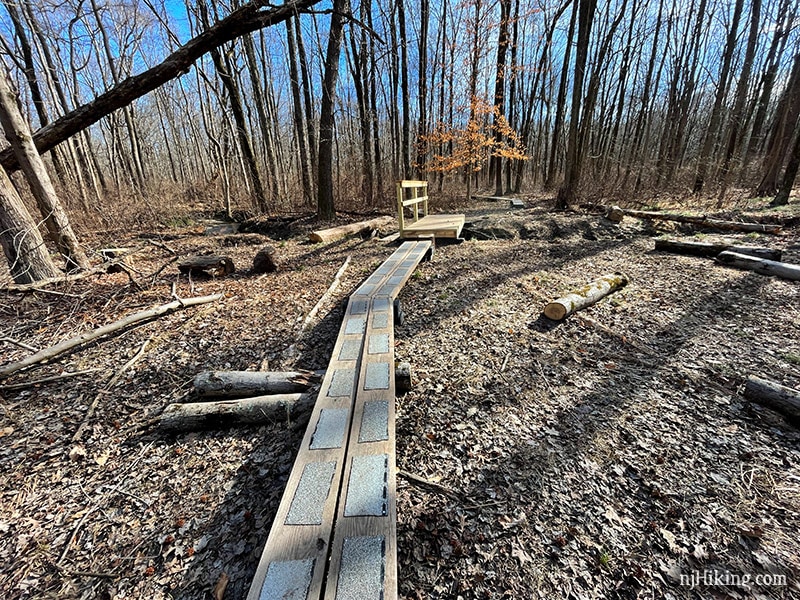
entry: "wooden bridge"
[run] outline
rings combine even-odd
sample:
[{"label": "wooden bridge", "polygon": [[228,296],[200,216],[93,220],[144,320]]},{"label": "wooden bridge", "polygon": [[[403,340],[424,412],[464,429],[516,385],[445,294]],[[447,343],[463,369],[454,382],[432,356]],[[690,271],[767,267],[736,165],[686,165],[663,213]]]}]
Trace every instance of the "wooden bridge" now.
[{"label": "wooden bridge", "polygon": [[431,241],[404,242],[351,296],[322,386],[248,595],[248,600],[394,600],[397,596],[395,461],[394,313],[394,300],[419,263],[433,252]]},{"label": "wooden bridge", "polygon": [[[399,234],[401,239],[440,238],[458,239],[465,223],[465,214],[442,214],[430,215],[428,205],[428,185],[426,181],[401,180],[397,182],[397,206],[398,212]],[[406,208],[411,211],[411,220],[407,221],[405,215]]]}]

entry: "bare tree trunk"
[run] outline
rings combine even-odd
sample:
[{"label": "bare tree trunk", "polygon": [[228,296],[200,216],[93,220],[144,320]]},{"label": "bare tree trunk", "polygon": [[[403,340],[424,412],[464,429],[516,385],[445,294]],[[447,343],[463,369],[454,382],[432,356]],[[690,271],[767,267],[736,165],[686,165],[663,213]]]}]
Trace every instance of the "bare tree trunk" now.
[{"label": "bare tree trunk", "polygon": [[297,62],[297,52],[292,20],[287,20],[285,24],[287,37],[290,84],[293,102],[293,118],[298,146],[301,178],[305,203],[309,205],[313,203],[312,165],[309,157],[307,131],[304,121],[304,115],[300,87],[299,72]]},{"label": "bare tree trunk", "polygon": [[427,144],[424,139],[428,132],[428,96],[427,91],[430,84],[427,71],[428,63],[428,42],[430,14],[430,0],[420,0],[420,28],[418,49],[419,63],[418,88],[418,120],[416,146],[416,166],[415,171],[418,177],[424,177],[424,165],[427,160]]},{"label": "bare tree trunk", "polygon": [[403,178],[409,177],[411,172],[410,161],[410,106],[408,72],[408,50],[407,45],[404,0],[396,0],[397,4],[400,52],[400,87],[402,110],[402,136],[401,141],[402,145],[401,156],[402,163],[401,176]]},{"label": "bare tree trunk", "polygon": [[[577,15],[579,11],[577,0],[573,5],[573,9],[570,21],[566,45],[559,86],[556,108],[556,112],[546,178],[544,184],[545,188],[552,188],[555,182],[557,152],[563,127],[566,99],[568,76],[572,45],[572,41],[577,20]],[[552,27],[555,28],[555,20]]]},{"label": "bare tree trunk", "polygon": [[6,257],[12,277],[17,284],[25,284],[58,276],[58,270],[52,261],[36,223],[30,215],[5,171],[0,166],[0,244]]},{"label": "bare tree trunk", "polygon": [[[252,144],[248,130],[248,126],[244,111],[241,97],[238,86],[234,78],[229,60],[224,59],[219,47],[213,47],[210,51],[216,70],[227,93],[236,126],[237,137],[258,208],[263,212],[267,212],[269,207],[254,153]],[[201,2],[198,7],[203,25],[206,30],[210,29],[207,8]]]},{"label": "bare tree trunk", "polygon": [[[493,116],[494,134],[494,141],[498,146],[502,143],[503,137],[499,127],[499,122],[505,113],[506,52],[509,44],[509,33],[508,28],[511,10],[511,0],[500,0],[501,13],[497,47],[496,70],[494,97],[494,112]],[[496,196],[502,196],[503,192],[502,167],[502,157],[495,152],[491,158],[489,179],[494,178]]]},{"label": "bare tree trunk", "polygon": [[567,209],[577,196],[582,166],[581,137],[579,133],[579,123],[581,116],[581,105],[583,93],[583,84],[588,55],[591,30],[595,12],[597,0],[578,0],[579,4],[578,27],[578,36],[575,67],[573,78],[573,90],[566,164],[565,182],[559,190],[556,205],[556,209]]},{"label": "bare tree trunk", "polygon": [[270,198],[273,206],[276,205],[281,195],[280,182],[277,159],[267,112],[267,103],[263,92],[261,79],[258,72],[254,44],[250,33],[241,38],[244,45],[246,59],[251,82],[259,125],[261,131],[266,157],[266,161],[271,181],[269,186],[271,190]]},{"label": "bare tree trunk", "polygon": [[721,169],[720,176],[722,186],[718,198],[717,207],[721,209],[729,182],[729,175],[732,161],[736,161],[741,141],[741,133],[743,128],[744,110],[750,88],[750,78],[757,45],[759,32],[762,25],[760,17],[761,5],[761,0],[752,0],[750,27],[746,49],[741,72],[739,76],[729,130],[727,147],[723,165]]},{"label": "bare tree trunk", "polygon": [[800,121],[798,121],[795,130],[795,140],[789,155],[787,166],[779,189],[774,199],[770,205],[774,207],[789,204],[789,197],[800,167],[800,130]]},{"label": "bare tree trunk", "polygon": [[28,127],[19,111],[16,94],[11,88],[7,74],[0,70],[0,122],[18,162],[21,166],[33,194],[42,213],[49,232],[66,261],[68,270],[89,268],[89,262],[80,245],[72,229],[67,216],[56,194],[44,164],[33,143]]},{"label": "bare tree trunk", "polygon": [[800,52],[794,58],[794,62],[792,70],[787,86],[782,95],[777,108],[764,161],[764,174],[756,192],[757,197],[770,196],[776,194],[780,186],[779,179],[781,170],[784,164],[800,113]]},{"label": "bare tree trunk", "polygon": [[703,189],[718,136],[719,130],[723,115],[723,102],[727,92],[730,69],[736,45],[738,31],[744,0],[736,0],[731,24],[723,54],[723,63],[720,73],[709,125],[705,133],[701,151],[698,161],[698,168],[693,188],[694,193],[700,193]]},{"label": "bare tree trunk", "polygon": [[335,216],[333,181],[334,108],[335,104],[341,46],[344,22],[344,14],[349,4],[347,0],[334,0],[325,63],[325,69],[323,81],[319,131],[318,174],[318,191],[317,212],[319,219],[330,220]]},{"label": "bare tree trunk", "polygon": [[301,90],[302,88],[305,110],[306,124],[308,131],[308,141],[309,155],[312,171],[312,173],[316,172],[318,163],[317,152],[317,137],[315,127],[314,110],[311,80],[306,55],[299,16],[295,15],[294,20],[295,29],[299,62],[302,81]]},{"label": "bare tree trunk", "polygon": [[750,156],[762,150],[765,136],[763,131],[781,58],[787,42],[795,16],[794,12],[788,10],[790,0],[783,0],[779,5],[775,28],[770,46],[765,60],[759,88],[761,90],[755,105],[755,111],[750,139],[746,153],[745,163],[747,163]]}]

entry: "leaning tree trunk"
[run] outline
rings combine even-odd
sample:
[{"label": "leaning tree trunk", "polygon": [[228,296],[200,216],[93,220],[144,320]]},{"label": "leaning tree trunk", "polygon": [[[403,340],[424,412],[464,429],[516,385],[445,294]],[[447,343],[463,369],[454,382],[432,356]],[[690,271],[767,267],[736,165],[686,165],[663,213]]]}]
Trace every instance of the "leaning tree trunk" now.
[{"label": "leaning tree trunk", "polygon": [[36,223],[29,213],[4,169],[0,166],[0,244],[7,259],[10,271],[14,280],[18,284],[30,283],[58,276],[58,271],[50,257]]},{"label": "leaning tree trunk", "polygon": [[89,261],[79,244],[70,224],[66,213],[57,196],[43,161],[38,153],[31,137],[30,131],[19,110],[16,94],[12,89],[6,73],[0,73],[0,123],[29,184],[31,191],[44,218],[48,231],[55,242],[60,253],[64,256],[68,270],[89,268]]},{"label": "leaning tree trunk", "polygon": [[[38,150],[42,153],[100,120],[111,113],[186,72],[198,58],[210,51],[211,47],[217,47],[244,34],[279,23],[316,4],[320,0],[299,0],[261,10],[267,3],[263,0],[247,4],[199,34],[155,66],[137,75],[129,77],[89,102],[77,108],[37,131],[33,136]],[[7,149],[0,152],[0,165],[10,171],[20,168],[12,152]]]}]

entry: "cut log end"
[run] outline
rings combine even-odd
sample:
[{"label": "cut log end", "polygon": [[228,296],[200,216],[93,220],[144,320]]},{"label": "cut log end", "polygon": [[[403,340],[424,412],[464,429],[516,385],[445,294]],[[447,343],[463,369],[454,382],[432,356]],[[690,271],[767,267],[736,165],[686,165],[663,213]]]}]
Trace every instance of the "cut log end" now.
[{"label": "cut log end", "polygon": [[558,321],[562,320],[566,317],[568,313],[568,309],[563,303],[558,301],[548,303],[545,307],[544,312],[545,316],[553,320]]}]

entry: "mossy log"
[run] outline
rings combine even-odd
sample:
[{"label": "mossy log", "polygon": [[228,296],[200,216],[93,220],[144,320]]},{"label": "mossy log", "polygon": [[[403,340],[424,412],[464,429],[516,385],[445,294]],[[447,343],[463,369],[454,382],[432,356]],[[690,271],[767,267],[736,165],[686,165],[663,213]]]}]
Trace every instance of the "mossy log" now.
[{"label": "mossy log", "polygon": [[695,256],[708,257],[715,257],[725,251],[729,251],[765,259],[776,261],[780,261],[782,254],[780,250],[763,247],[747,246],[740,246],[725,244],[715,244],[702,242],[688,241],[678,241],[657,239],[655,242],[655,250]]},{"label": "mossy log", "polygon": [[604,275],[583,287],[547,304],[544,310],[545,316],[556,321],[562,320],[577,311],[585,308],[594,304],[606,296],[627,285],[628,279],[623,273],[618,273]]},{"label": "mossy log", "polygon": [[644,211],[625,209],[621,209],[624,215],[642,219],[647,219],[664,220],[691,224],[704,227],[723,230],[777,234],[781,232],[781,226],[768,224],[738,222],[713,219],[703,216],[686,215],[667,213],[663,213],[656,211]]},{"label": "mossy log", "polygon": [[328,229],[315,231],[309,234],[310,241],[316,243],[327,243],[358,234],[364,235],[380,228],[392,224],[396,219],[391,216],[383,216],[371,220],[350,224],[340,226]]},{"label": "mossy log", "polygon": [[303,415],[309,413],[313,407],[315,395],[311,394],[282,394],[253,397],[244,399],[207,402],[170,404],[165,408],[159,420],[158,427],[165,431],[189,431],[245,425],[273,423],[284,423],[293,419],[298,419]]},{"label": "mossy log", "polygon": [[800,422],[800,391],[751,375],[747,380],[744,391],[745,398],[781,413],[796,422]]},{"label": "mossy log", "polygon": [[289,394],[303,392],[307,390],[322,379],[319,374],[309,371],[267,372],[239,371],[206,371],[198,374],[195,378],[193,384],[198,396],[208,398],[232,398],[268,394]]},{"label": "mossy log", "polygon": [[721,253],[717,256],[716,261],[724,265],[753,271],[762,275],[773,276],[796,281],[800,280],[800,265],[781,262],[758,258],[735,252],[726,251]]}]

